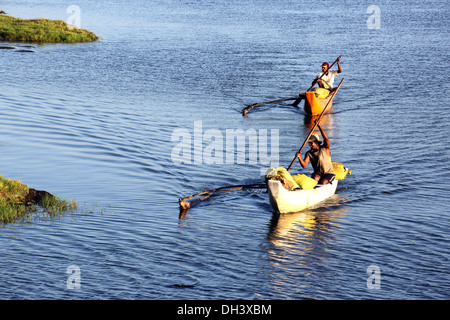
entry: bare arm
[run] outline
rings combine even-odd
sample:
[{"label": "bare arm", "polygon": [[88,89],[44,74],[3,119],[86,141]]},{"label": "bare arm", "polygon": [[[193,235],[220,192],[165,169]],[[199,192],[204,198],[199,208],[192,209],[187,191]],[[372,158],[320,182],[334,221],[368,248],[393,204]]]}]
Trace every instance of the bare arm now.
[{"label": "bare arm", "polygon": [[310,160],[308,153],[306,153],[304,159],[301,158],[301,152],[300,154],[298,151],[296,155],[299,160],[300,164],[301,164],[302,168],[306,168],[309,162],[309,158]]},{"label": "bare arm", "polygon": [[337,73],[340,74],[338,73],[342,73],[342,69],[340,65],[340,58],[342,57],[338,57],[337,61],[338,69]]},{"label": "bare arm", "polygon": [[330,153],[330,145],[331,147],[329,139],[327,135],[320,125],[319,123],[318,127],[322,136],[324,141],[323,142],[323,147],[328,149],[328,153]]}]

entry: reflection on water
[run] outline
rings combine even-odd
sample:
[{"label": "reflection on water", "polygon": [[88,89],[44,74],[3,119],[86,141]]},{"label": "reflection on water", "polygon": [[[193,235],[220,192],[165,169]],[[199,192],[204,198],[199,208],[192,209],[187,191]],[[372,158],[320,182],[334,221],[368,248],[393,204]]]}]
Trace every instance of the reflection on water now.
[{"label": "reflection on water", "polygon": [[[340,205],[347,200],[341,196],[335,195],[312,209],[290,214],[278,214],[274,213],[269,228],[267,239],[270,246],[266,247],[268,265],[271,272],[268,283],[270,292],[276,292],[278,297],[303,299],[321,295],[328,290],[325,278],[329,276],[330,270],[334,264],[333,254],[329,247],[342,240],[340,232],[347,208]],[[285,294],[288,292],[295,292],[294,295]]]},{"label": "reflection on water", "polygon": [[[322,116],[322,117],[319,124],[325,127],[333,127],[334,125],[334,121],[333,117],[334,117],[333,113],[327,113]],[[314,125],[316,120],[321,116],[317,115],[312,115],[314,116],[309,115],[305,115],[304,118],[304,122],[305,128],[312,129]]]},{"label": "reflection on water", "polygon": [[[274,213],[270,225],[268,235],[268,240],[278,247],[290,248],[295,245],[295,241],[299,241],[299,236],[304,244],[309,244],[308,239],[312,239],[320,230],[321,234],[329,229],[337,226],[345,218],[346,207],[340,207],[340,204],[346,202],[346,198],[336,195],[320,203],[316,206],[310,209],[295,213],[281,214]],[[329,210],[334,207],[339,209]]]}]

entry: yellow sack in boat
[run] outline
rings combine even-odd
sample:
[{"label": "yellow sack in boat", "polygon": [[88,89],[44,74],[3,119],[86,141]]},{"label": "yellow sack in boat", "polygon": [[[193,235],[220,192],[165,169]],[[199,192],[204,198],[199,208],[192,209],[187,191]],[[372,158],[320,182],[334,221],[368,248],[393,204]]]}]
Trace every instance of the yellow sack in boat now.
[{"label": "yellow sack in boat", "polygon": [[329,95],[330,91],[324,88],[316,87],[313,92],[315,93],[316,97],[320,99],[324,99]]},{"label": "yellow sack in boat", "polygon": [[283,167],[274,168],[272,167],[267,171],[266,175],[266,179],[279,178],[281,178],[280,183],[281,181],[283,185],[286,189],[291,190],[300,188],[300,187],[295,181],[288,171]]},{"label": "yellow sack in boat", "polygon": [[312,189],[318,182],[304,174],[297,174],[292,176],[284,167],[280,167],[276,168],[271,167],[266,174],[266,179],[269,179],[277,177],[282,178],[282,182],[284,187],[289,190],[302,189],[307,190]]},{"label": "yellow sack in boat", "polygon": [[316,180],[304,174],[295,174],[297,175],[293,175],[292,177],[297,184],[304,190],[308,190],[313,188],[316,186],[317,182]]},{"label": "yellow sack in boat", "polygon": [[353,171],[350,170],[342,164],[341,163],[333,162],[332,163],[335,174],[335,179],[338,180],[343,180],[345,179],[347,174],[351,175],[351,172]]}]

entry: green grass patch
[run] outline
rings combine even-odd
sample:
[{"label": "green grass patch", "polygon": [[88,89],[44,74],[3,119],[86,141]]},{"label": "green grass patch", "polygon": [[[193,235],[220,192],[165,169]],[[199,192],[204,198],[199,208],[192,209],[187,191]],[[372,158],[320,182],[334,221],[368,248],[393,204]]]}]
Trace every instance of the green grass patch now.
[{"label": "green grass patch", "polygon": [[41,203],[41,205],[47,212],[51,214],[55,214],[64,212],[74,210],[77,208],[77,203],[73,201],[68,201],[52,195],[46,195],[42,198]]},{"label": "green grass patch", "polygon": [[43,43],[47,42],[56,43],[66,43],[89,42],[97,41],[98,37],[90,31],[72,26],[61,20],[37,19],[24,19],[16,18],[4,15],[0,15],[0,41],[19,42],[28,42]]},{"label": "green grass patch", "polygon": [[30,188],[18,180],[11,180],[0,176],[0,222],[5,223],[10,222],[36,211],[39,204],[45,211],[51,215],[60,214],[77,208],[77,203],[73,201],[67,201],[44,191],[39,191]]}]

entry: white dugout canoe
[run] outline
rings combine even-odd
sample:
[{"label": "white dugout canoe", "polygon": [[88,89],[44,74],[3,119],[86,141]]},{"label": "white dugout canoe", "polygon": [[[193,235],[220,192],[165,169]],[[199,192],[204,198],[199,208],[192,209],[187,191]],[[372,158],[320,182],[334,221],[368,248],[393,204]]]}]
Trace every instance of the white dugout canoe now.
[{"label": "white dugout canoe", "polygon": [[314,205],[334,195],[339,181],[335,180],[330,184],[324,185],[319,185],[312,189],[308,190],[293,190],[291,191],[284,188],[280,181],[274,180],[269,180],[268,183],[269,199],[273,209],[280,213],[288,213],[301,211]]}]

